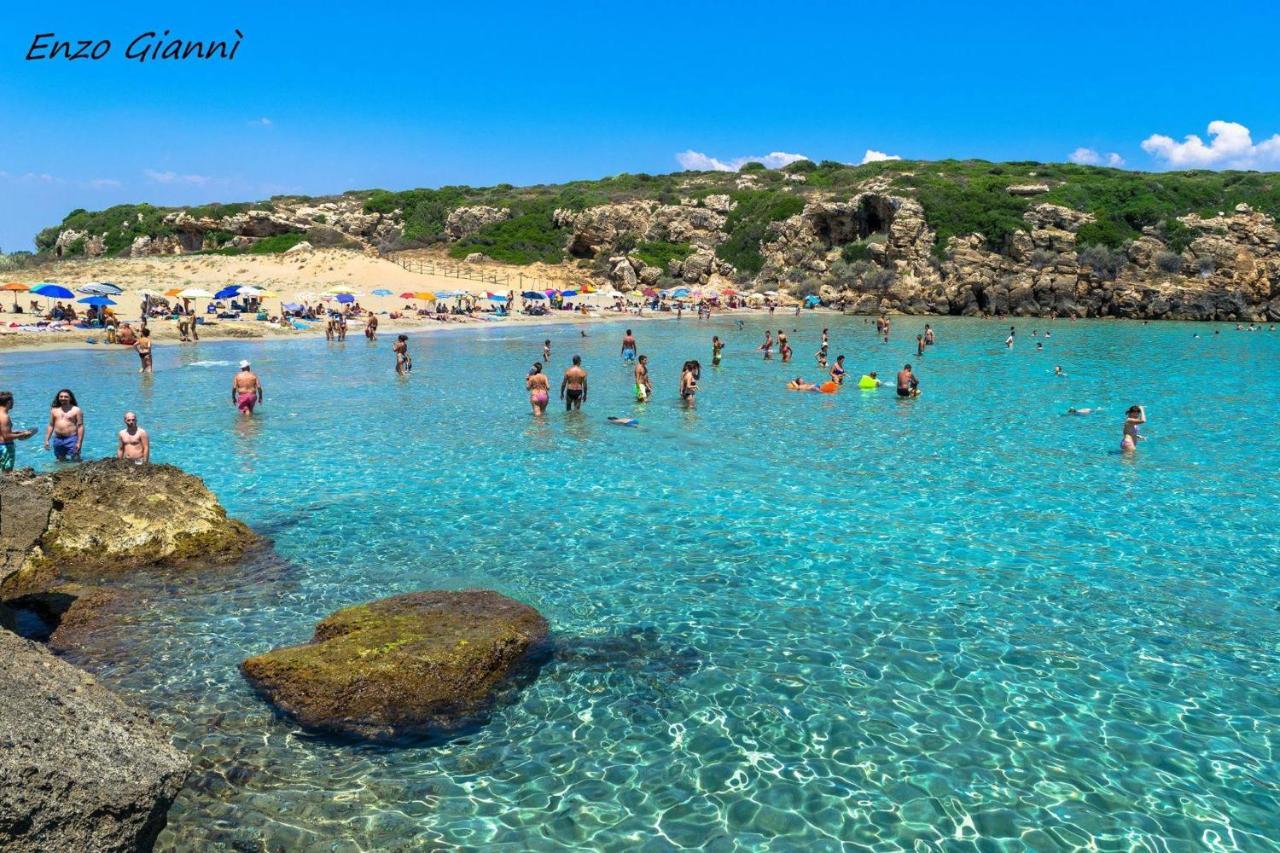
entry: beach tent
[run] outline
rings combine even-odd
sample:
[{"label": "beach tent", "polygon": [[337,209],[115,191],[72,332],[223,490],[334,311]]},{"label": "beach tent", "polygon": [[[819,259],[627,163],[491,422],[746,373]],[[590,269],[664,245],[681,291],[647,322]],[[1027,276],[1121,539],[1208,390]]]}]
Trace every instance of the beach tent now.
[{"label": "beach tent", "polygon": [[374,296],[385,297],[394,295],[392,290],[387,289],[383,288],[375,289],[370,293]]}]

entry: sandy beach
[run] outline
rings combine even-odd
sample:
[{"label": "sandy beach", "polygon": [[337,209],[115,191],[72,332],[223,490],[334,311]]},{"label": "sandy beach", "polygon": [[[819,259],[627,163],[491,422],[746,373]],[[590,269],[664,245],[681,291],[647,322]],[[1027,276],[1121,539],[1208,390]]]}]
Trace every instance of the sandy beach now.
[{"label": "sandy beach", "polygon": [[[415,316],[389,319],[390,312],[403,310],[406,303],[399,293],[427,291],[501,292],[519,287],[407,270],[395,262],[349,250],[329,249],[296,254],[223,256],[209,255],[67,261],[9,273],[3,280],[31,285],[50,281],[73,290],[92,282],[111,282],[125,290],[113,298],[117,317],[134,323],[140,315],[143,289],[159,293],[174,288],[199,287],[214,293],[230,284],[251,285],[278,293],[280,297],[263,300],[270,314],[278,315],[280,302],[317,302],[318,296],[334,286],[354,288],[360,305],[379,314],[379,335],[489,322],[485,319],[449,316],[444,321]],[[25,331],[18,327],[35,320],[29,305],[35,299],[45,311],[54,302],[28,293],[0,293],[0,351],[106,346],[103,330],[74,328],[62,330]],[[219,320],[203,313],[208,300],[196,300],[197,313],[206,321],[197,328],[201,340],[306,338],[324,334],[323,323],[310,323],[308,329],[291,330],[244,315],[240,320]],[[477,275],[488,273],[517,282],[522,274],[525,289],[568,288],[586,281],[569,270],[537,264],[523,269],[496,264],[471,264]],[[567,311],[556,311],[544,316],[511,315],[504,323],[586,323],[620,319],[614,311],[593,311],[588,315]],[[176,321],[152,317],[148,324],[157,345],[180,341]],[[362,335],[363,320],[357,320],[347,334]],[[445,256],[425,251],[418,256],[428,262]],[[371,295],[373,290],[386,288],[397,295],[383,297]],[[25,313],[13,313],[14,297]]]}]

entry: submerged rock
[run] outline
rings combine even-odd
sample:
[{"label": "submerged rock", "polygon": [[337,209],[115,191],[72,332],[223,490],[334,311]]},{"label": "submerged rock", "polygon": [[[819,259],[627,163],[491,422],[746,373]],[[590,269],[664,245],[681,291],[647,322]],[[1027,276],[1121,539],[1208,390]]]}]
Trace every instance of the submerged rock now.
[{"label": "submerged rock", "polygon": [[[259,539],[241,522],[231,519],[199,478],[170,465],[139,466],[115,460],[103,460],[65,468],[47,476],[28,473],[0,479],[0,496],[6,506],[0,536],[5,562],[0,567],[0,592],[5,597],[46,589],[56,577],[76,579],[98,578],[148,566],[236,560]],[[18,508],[17,517],[10,520],[10,506]]]},{"label": "submerged rock", "polygon": [[58,659],[42,647],[0,629],[0,850],[13,851],[87,850],[100,851],[149,850],[166,822],[167,811],[181,788],[189,768],[188,759],[172,746],[168,734],[142,711],[98,684],[93,677]]},{"label": "submerged rock", "polygon": [[340,610],[318,623],[312,640],[307,644],[277,649],[243,662],[242,673],[260,693],[306,728],[378,740],[456,730],[481,720],[493,704],[498,690],[538,657],[548,633],[548,624],[535,609],[487,589],[455,592],[437,591],[406,594]]}]

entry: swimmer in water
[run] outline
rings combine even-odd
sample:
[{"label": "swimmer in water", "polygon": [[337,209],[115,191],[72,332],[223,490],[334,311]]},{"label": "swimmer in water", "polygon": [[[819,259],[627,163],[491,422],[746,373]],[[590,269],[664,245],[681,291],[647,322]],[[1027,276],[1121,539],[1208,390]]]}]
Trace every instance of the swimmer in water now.
[{"label": "swimmer in water", "polygon": [[918,357],[922,357],[925,353],[925,342],[922,334],[917,336],[917,353]]},{"label": "swimmer in water", "polygon": [[697,389],[697,379],[698,367],[696,361],[685,362],[683,367],[679,393],[686,407],[691,408],[695,406]]},{"label": "swimmer in water", "polygon": [[1101,410],[1098,408],[1079,408],[1071,407],[1063,414],[1070,415],[1079,415],[1081,416],[1093,414]]},{"label": "swimmer in water", "polygon": [[788,383],[786,387],[788,390],[799,391],[819,391],[819,386],[804,381],[801,377],[797,376],[796,378]]},{"label": "swimmer in water", "polygon": [[773,339],[770,331],[766,330],[765,338],[763,343],[759,349],[764,352],[763,358],[766,360],[770,360],[772,356]]},{"label": "swimmer in water", "polygon": [[1066,376],[1061,366],[1055,366],[1054,374],[1055,376],[1064,377]]},{"label": "swimmer in water", "polygon": [[898,397],[914,397],[919,395],[918,379],[912,371],[912,366],[909,364],[905,364],[903,369],[898,372],[896,379],[896,388]]},{"label": "swimmer in water", "polygon": [[392,348],[394,354],[396,359],[395,372],[399,375],[404,375],[412,370],[412,361],[407,346],[408,337],[404,334],[400,334]]},{"label": "swimmer in water", "polygon": [[935,344],[935,334],[930,324],[926,324],[924,334],[924,341],[927,347]]},{"label": "swimmer in water", "polygon": [[1121,451],[1130,453],[1136,451],[1136,443],[1145,438],[1139,434],[1139,426],[1146,423],[1145,408],[1140,405],[1133,405],[1126,411],[1126,418],[1123,427],[1123,435],[1121,445]]},{"label": "swimmer in water", "polygon": [[543,364],[537,361],[533,366],[531,371],[526,378],[526,387],[529,393],[529,397],[533,415],[538,416],[545,415],[549,399],[549,380],[543,372]]},{"label": "swimmer in water", "polygon": [[544,341],[543,354],[543,362],[547,364],[550,360],[551,354],[551,342],[549,339]]},{"label": "swimmer in water", "polygon": [[635,427],[640,425],[638,419],[610,416],[606,419],[611,423],[617,425],[628,426]]},{"label": "swimmer in water", "polygon": [[652,393],[652,388],[647,365],[648,361],[647,355],[640,355],[634,368],[633,374],[634,378],[634,391],[637,402],[645,402]]},{"label": "swimmer in water", "polygon": [[621,355],[624,360],[629,361],[634,361],[637,353],[637,345],[631,329],[627,329],[622,341]]},{"label": "swimmer in water", "polygon": [[722,351],[724,347],[724,343],[717,336],[713,335],[712,344],[713,353],[712,356],[712,362],[713,366],[719,366],[722,356]]},{"label": "swimmer in water", "polygon": [[842,385],[845,377],[845,372],[844,364],[845,356],[841,353],[837,358],[829,373],[830,379],[838,385]]},{"label": "swimmer in water", "polygon": [[1036,352],[1043,352],[1043,345],[1041,342],[1037,342],[1036,347]]}]

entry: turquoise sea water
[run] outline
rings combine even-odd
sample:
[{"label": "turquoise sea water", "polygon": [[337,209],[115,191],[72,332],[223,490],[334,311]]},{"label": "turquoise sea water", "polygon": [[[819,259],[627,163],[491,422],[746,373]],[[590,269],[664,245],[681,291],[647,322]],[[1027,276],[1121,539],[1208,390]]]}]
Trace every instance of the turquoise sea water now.
[{"label": "turquoise sea water", "polygon": [[[200,474],[233,513],[274,538],[277,556],[207,578],[135,580],[146,611],[103,642],[89,662],[172,726],[197,767],[159,842],[164,849],[677,848],[943,850],[1280,850],[1280,489],[1277,479],[1280,332],[1237,332],[1227,326],[1018,320],[1017,347],[1003,348],[1008,322],[932,318],[940,343],[917,360],[913,338],[925,321],[901,318],[888,346],[858,317],[773,318],[635,324],[655,381],[655,401],[637,406],[618,350],[622,327],[485,328],[414,337],[415,374],[394,377],[389,341],[233,343],[157,349],[155,378],[139,378],[132,352],[0,354],[0,385],[18,394],[17,425],[41,425],[54,390],[69,384],[88,413],[88,455],[107,455],[123,409],[135,408],[155,439],[154,457]],[[316,620],[343,606],[414,589],[490,587],[540,608],[566,651],[481,730],[448,743],[396,749],[352,746],[306,735],[257,700],[235,670],[243,657],[308,638]],[[890,389],[825,396],[784,391],[788,377],[818,377],[813,357],[822,324],[853,375],[917,363],[924,396],[901,402]],[[573,352],[583,353],[592,389],[582,415],[530,418],[522,377],[551,336],[555,380]],[[249,356],[266,386],[267,405],[248,423],[228,404],[231,371]],[[1149,439],[1132,459],[1117,452],[1125,406],[1146,403]],[[787,329],[798,356],[794,368],[755,353],[766,324]],[[681,361],[703,362],[697,410],[683,411],[676,396]],[[20,463],[50,464],[35,440],[19,446]],[[722,367],[710,367],[710,335],[729,341]],[[638,430],[607,425],[606,415],[638,416]],[[1070,405],[1104,407],[1088,418],[1061,415]]]}]

